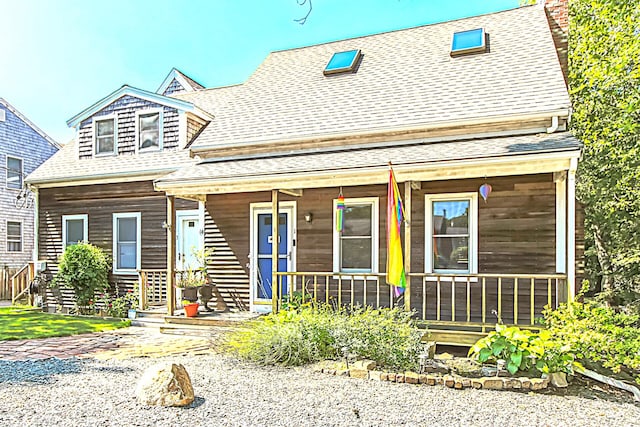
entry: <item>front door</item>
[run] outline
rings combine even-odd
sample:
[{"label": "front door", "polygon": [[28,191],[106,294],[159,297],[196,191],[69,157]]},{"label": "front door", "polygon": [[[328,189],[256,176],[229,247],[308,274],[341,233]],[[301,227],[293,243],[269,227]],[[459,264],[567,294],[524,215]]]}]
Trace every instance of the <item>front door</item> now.
[{"label": "front door", "polygon": [[188,267],[195,268],[200,267],[197,259],[195,253],[202,249],[202,242],[200,230],[200,217],[198,211],[189,210],[191,211],[176,211],[176,218],[177,227],[176,234],[177,240],[176,255],[177,261],[176,269],[183,270]]},{"label": "front door", "polygon": [[[252,206],[252,220],[251,282],[251,310],[259,312],[267,312],[271,310],[272,284],[272,216],[270,207]],[[290,205],[285,205],[280,207],[278,234],[278,271],[293,271],[294,261],[294,230],[293,225],[294,207]],[[281,295],[287,295],[289,291],[290,280],[283,276],[281,284]]]}]

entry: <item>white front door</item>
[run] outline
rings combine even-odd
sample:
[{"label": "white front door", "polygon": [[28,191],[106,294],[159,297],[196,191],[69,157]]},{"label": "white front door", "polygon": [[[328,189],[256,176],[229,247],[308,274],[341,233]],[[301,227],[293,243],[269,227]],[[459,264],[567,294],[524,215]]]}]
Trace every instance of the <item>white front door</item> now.
[{"label": "white front door", "polygon": [[177,270],[183,270],[188,267],[195,268],[199,267],[195,253],[203,248],[203,243],[201,227],[200,214],[198,210],[185,210],[183,211],[176,211],[176,221],[177,225],[176,232],[177,243],[176,248],[176,266]]},{"label": "white front door", "polygon": [[[270,203],[256,203],[251,205],[251,222],[250,226],[251,242],[250,264],[251,268],[251,286],[250,295],[251,311],[258,312],[270,312],[272,307],[272,212]],[[295,202],[281,202],[279,213],[279,226],[278,231],[279,235],[278,254],[278,271],[295,271]],[[284,296],[290,292],[289,287],[295,285],[287,277],[283,277],[281,292]]]}]

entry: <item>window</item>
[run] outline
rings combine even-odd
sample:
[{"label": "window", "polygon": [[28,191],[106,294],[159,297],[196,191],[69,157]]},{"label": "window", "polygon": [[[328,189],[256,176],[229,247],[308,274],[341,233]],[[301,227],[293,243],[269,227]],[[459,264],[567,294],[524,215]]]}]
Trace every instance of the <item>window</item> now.
[{"label": "window", "polygon": [[[378,269],[378,198],[363,198],[359,199],[345,199],[345,203],[343,231],[340,233],[336,231],[334,226],[334,271],[350,273],[376,273]],[[334,225],[335,219],[336,201],[334,198]]]},{"label": "window", "polygon": [[162,115],[161,111],[154,111],[152,112],[146,111],[144,112],[137,112],[136,117],[137,135],[138,147],[140,151],[150,151],[162,149]]},{"label": "window", "polygon": [[0,122],[4,122],[6,119],[6,111],[4,109],[0,109]]},{"label": "window", "polygon": [[95,145],[95,155],[108,154],[113,154],[116,152],[117,138],[117,132],[115,118],[102,119],[96,119],[94,123]]},{"label": "window", "polygon": [[140,269],[141,241],[141,218],[140,213],[114,213],[113,218],[113,273],[132,273]]},{"label": "window", "polygon": [[63,215],[62,221],[63,249],[67,246],[76,244],[83,241],[88,241],[88,216],[86,215]]},{"label": "window", "polygon": [[325,68],[323,73],[327,75],[354,71],[360,59],[361,55],[361,51],[359,49],[355,50],[347,51],[335,53]]},{"label": "window", "polygon": [[7,252],[22,252],[22,222],[7,221]]},{"label": "window", "polygon": [[471,53],[486,52],[486,36],[483,28],[476,29],[454,33],[452,41],[451,56],[461,55]]},{"label": "window", "polygon": [[23,185],[23,164],[22,159],[7,156],[7,174],[6,176],[7,188],[14,189],[21,189]]},{"label": "window", "polygon": [[460,193],[459,194],[427,195],[425,201],[426,223],[426,253],[425,265],[427,272],[454,273],[477,273],[477,193]]}]

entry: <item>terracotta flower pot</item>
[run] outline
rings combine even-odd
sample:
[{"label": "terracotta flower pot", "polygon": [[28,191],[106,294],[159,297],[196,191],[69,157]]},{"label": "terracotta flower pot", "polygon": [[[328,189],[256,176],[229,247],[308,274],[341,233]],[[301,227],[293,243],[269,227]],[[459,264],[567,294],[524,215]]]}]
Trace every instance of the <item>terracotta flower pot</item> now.
[{"label": "terracotta flower pot", "polygon": [[185,304],[183,308],[185,312],[186,317],[196,317],[198,313],[198,309],[199,305],[198,303],[193,303],[189,304]]}]

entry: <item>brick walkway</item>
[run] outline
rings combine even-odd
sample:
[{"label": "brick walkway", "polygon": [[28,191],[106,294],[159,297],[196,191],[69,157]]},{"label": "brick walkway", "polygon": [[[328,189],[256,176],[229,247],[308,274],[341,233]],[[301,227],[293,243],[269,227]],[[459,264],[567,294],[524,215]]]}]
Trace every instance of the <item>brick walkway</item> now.
[{"label": "brick walkway", "polygon": [[131,327],[112,331],[66,337],[61,337],[27,340],[0,341],[0,360],[40,360],[54,357],[63,359],[75,357],[91,357],[101,359],[119,359],[135,357],[157,357],[186,354],[205,354],[211,352],[211,344],[209,338],[184,336],[170,336],[160,334],[158,330],[150,328]]}]

